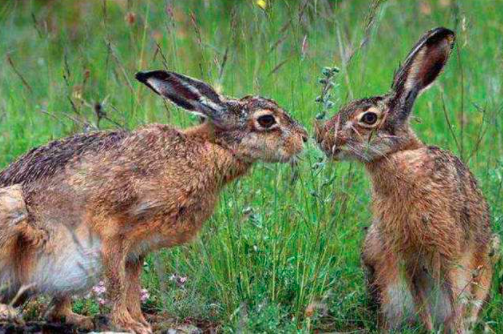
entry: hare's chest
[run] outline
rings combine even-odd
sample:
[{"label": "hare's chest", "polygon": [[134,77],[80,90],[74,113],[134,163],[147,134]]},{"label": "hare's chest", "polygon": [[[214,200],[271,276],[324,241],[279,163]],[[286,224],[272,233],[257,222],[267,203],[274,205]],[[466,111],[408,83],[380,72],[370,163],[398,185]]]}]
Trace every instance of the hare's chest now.
[{"label": "hare's chest", "polygon": [[172,215],[161,218],[154,224],[152,229],[145,233],[132,249],[129,258],[137,258],[150,252],[163,248],[168,248],[186,243],[195,238],[205,222],[210,218],[213,212],[216,201],[208,198],[207,201],[188,206],[182,206]]}]

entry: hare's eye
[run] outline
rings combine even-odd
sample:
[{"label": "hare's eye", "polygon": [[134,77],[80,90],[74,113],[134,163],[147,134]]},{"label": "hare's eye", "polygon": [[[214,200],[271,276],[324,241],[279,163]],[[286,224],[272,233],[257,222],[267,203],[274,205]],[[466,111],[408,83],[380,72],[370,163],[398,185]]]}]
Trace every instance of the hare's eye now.
[{"label": "hare's eye", "polygon": [[275,118],[271,115],[262,115],[264,116],[260,116],[257,120],[260,126],[264,128],[269,128],[275,124],[276,122]]},{"label": "hare's eye", "polygon": [[368,112],[364,114],[363,115],[360,121],[368,125],[373,125],[377,122],[378,118],[377,114],[373,112]]}]

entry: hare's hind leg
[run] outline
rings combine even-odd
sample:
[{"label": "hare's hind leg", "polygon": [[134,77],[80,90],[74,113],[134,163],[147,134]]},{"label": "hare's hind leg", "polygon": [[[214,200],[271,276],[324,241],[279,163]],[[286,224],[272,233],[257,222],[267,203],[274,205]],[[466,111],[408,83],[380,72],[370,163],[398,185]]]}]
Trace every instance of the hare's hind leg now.
[{"label": "hare's hind leg", "polygon": [[0,189],[0,320],[6,320],[18,323],[22,322],[19,311],[13,305],[14,299],[21,285],[18,278],[16,268],[17,259],[16,254],[18,235],[22,232],[22,228],[26,223],[26,219],[28,215],[25,203],[22,194],[21,185],[8,186]]},{"label": "hare's hind leg", "polygon": [[484,304],[487,300],[490,290],[493,271],[490,261],[486,260],[485,264],[482,263],[475,267],[474,273],[472,278],[471,287],[472,293],[471,300],[468,307],[466,315],[466,327],[469,332],[475,325],[478,319],[478,316]]},{"label": "hare's hind leg", "polygon": [[70,295],[63,297],[54,297],[51,303],[52,307],[47,316],[48,320],[59,322],[63,322],[77,327],[82,329],[89,330],[93,329],[94,325],[91,318],[77,314],[72,311],[72,307]]},{"label": "hare's hind leg", "polygon": [[11,273],[11,277],[16,281],[8,283],[5,287],[0,287],[0,321],[6,321],[13,322],[19,325],[23,325],[24,323],[22,316],[21,310],[23,305],[30,299],[34,292],[30,292],[29,287],[21,285],[15,275]]},{"label": "hare's hind leg", "polygon": [[21,185],[16,185],[0,188],[0,249],[12,242],[16,235],[22,234],[26,240],[30,241],[31,245],[34,247],[38,247],[44,244],[48,238],[46,231],[32,225],[32,222],[29,222],[28,217],[28,210],[26,206]]},{"label": "hare's hind leg", "polygon": [[467,304],[471,295],[471,288],[469,268],[460,265],[450,270],[447,274],[444,285],[451,308],[451,313],[446,319],[444,324],[445,328],[444,331],[455,333],[465,333],[465,327],[464,320]]},{"label": "hare's hind leg", "polygon": [[9,305],[3,304],[0,303],[0,321],[4,321],[13,322],[17,324],[24,324],[24,322],[18,309],[13,307]]},{"label": "hare's hind leg", "polygon": [[480,312],[483,306],[487,301],[491,285],[493,273],[493,267],[499,260],[501,256],[500,250],[501,240],[497,234],[493,234],[491,238],[490,246],[489,250],[482,250],[481,252],[475,253],[472,262],[473,273],[472,290],[472,297],[467,314],[467,329],[471,330],[476,323]]},{"label": "hare's hind leg", "polygon": [[451,269],[448,273],[446,281],[446,291],[450,299],[452,310],[451,314],[446,320],[445,325],[447,331],[461,333],[468,331],[475,325],[479,313],[487,298],[490,288],[492,276],[492,269],[491,262],[488,255],[485,250],[481,252],[468,253],[461,262]]}]

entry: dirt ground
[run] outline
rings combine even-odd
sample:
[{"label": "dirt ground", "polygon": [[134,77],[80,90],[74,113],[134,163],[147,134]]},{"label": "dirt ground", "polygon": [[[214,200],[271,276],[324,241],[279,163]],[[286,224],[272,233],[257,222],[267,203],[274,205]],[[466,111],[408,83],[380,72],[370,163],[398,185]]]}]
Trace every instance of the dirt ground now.
[{"label": "dirt ground", "polygon": [[[26,321],[23,325],[10,322],[0,322],[0,334],[11,334],[15,333],[22,334],[56,334],[60,333],[65,334],[94,333],[107,332],[111,331],[109,324],[108,319],[105,315],[97,315],[92,319],[96,328],[90,331],[81,329],[62,323],[49,322],[42,320],[36,320]],[[217,333],[217,326],[206,321],[188,320],[183,320],[183,322],[178,322],[166,315],[147,315],[147,319],[151,322],[154,333],[175,334],[190,334],[213,333]]]}]

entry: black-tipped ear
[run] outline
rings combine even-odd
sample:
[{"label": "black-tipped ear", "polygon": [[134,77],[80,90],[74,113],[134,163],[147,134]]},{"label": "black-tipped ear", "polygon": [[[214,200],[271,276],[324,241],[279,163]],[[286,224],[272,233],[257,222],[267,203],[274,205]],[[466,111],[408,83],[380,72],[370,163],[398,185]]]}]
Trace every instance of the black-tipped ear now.
[{"label": "black-tipped ear", "polygon": [[158,70],[159,71],[142,72],[138,72],[135,77],[139,81],[146,85],[158,94],[168,99],[177,105],[187,110],[201,115],[215,121],[221,120],[226,111],[226,107],[222,97],[209,85],[200,81],[177,73]]},{"label": "black-tipped ear", "polygon": [[455,41],[455,33],[448,29],[440,27],[427,32],[423,36],[413,48],[407,57],[404,63],[396,74],[393,81],[392,88],[395,94],[395,105],[403,116],[407,117],[417,96],[423,91],[429,87],[439,75],[447,62]]}]

